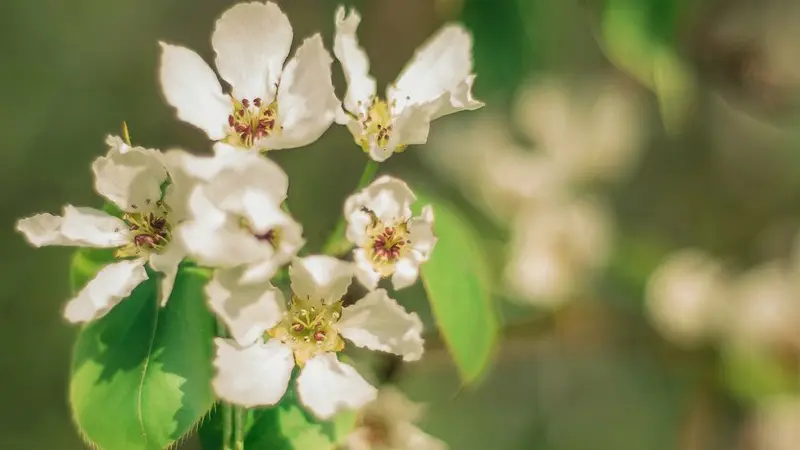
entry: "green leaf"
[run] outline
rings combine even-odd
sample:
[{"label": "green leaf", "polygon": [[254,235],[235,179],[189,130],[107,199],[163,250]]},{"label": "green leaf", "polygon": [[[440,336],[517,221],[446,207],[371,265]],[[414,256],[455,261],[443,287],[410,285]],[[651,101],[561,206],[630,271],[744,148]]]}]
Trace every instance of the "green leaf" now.
[{"label": "green leaf", "polygon": [[[214,320],[205,308],[203,289],[208,277],[207,272],[195,267],[181,267],[170,300],[163,309],[157,305],[158,275],[150,272],[150,279],[138,286],[131,295],[102,318],[87,325],[79,335],[73,355],[69,395],[73,417],[84,438],[95,446],[108,450],[157,450],[170,446],[193,430],[215,402],[210,384]],[[108,254],[82,250],[75,256],[72,273],[73,286],[80,286],[107,261]]]},{"label": "green leaf", "polygon": [[438,241],[428,262],[424,263],[421,268],[422,281],[439,329],[460,371],[462,381],[466,384],[476,381],[488,366],[498,335],[498,320],[491,293],[487,260],[483,250],[480,246],[480,236],[457,210],[440,200],[420,194],[418,204],[422,205],[429,204],[433,206],[435,221],[434,227]]},{"label": "green leaf", "polygon": [[312,449],[317,450],[331,450],[337,447],[355,427],[355,414],[351,412],[338,414],[332,421],[324,422],[316,420],[299,402],[291,386],[279,404],[272,408],[255,410],[254,421],[245,439],[245,449],[294,450]]}]

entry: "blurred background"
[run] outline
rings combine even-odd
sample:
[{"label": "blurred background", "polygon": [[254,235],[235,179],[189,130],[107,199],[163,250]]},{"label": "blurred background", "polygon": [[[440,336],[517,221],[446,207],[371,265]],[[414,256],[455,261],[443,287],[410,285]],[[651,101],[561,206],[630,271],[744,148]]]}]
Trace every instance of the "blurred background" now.
[{"label": "blurred background", "polygon": [[[389,373],[413,400],[429,404],[421,427],[458,450],[662,450],[800,450],[800,245],[800,161],[798,124],[800,100],[800,2],[786,0],[363,0],[343,3],[357,7],[364,17],[359,33],[380,86],[392,81],[416,48],[445,21],[460,20],[474,33],[475,95],[488,104],[481,111],[451,115],[434,123],[429,143],[390,159],[380,170],[399,175],[452,201],[479,231],[490,260],[496,301],[505,326],[492,366],[480,385],[462,389],[444,346],[433,336],[424,359]],[[234,2],[218,0],[8,0],[0,8],[4,100],[0,105],[2,143],[0,333],[5,350],[0,360],[0,449],[85,449],[71,422],[66,397],[71,344],[77,330],[61,321],[61,307],[68,297],[68,248],[31,249],[13,230],[15,219],[42,211],[57,212],[64,203],[100,206],[92,187],[89,162],[106,151],[103,139],[127,120],[135,144],[158,148],[180,147],[204,154],[211,151],[203,133],[177,120],[162,99],[157,81],[158,39],[187,46],[213,61],[209,37],[216,17]],[[366,160],[343,127],[335,126],[312,147],[269,154],[291,174],[290,207],[305,229],[310,248],[320,248]],[[319,30],[330,48],[336,0],[279,0],[294,26],[295,43]],[[427,317],[420,286],[397,296]],[[338,93],[343,93],[343,75],[334,65]]]}]

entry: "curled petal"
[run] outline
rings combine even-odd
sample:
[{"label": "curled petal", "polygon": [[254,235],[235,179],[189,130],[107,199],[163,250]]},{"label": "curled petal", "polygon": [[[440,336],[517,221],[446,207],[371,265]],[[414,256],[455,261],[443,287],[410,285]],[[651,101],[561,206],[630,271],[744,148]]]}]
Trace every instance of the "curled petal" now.
[{"label": "curled petal", "polygon": [[79,292],[77,296],[68,302],[64,311],[65,318],[72,323],[88,322],[102,317],[122,300],[130,295],[139,284],[148,278],[144,265],[143,259],[120,261],[109,265],[100,270],[94,278]]},{"label": "curled petal", "polygon": [[268,282],[253,284],[245,284],[241,282],[241,269],[228,269],[226,270],[217,270],[213,278],[206,288],[206,292],[209,305],[213,312],[223,320],[232,336],[239,345],[246,346],[253,344],[280,321],[285,311],[285,306],[283,295]]},{"label": "curled petal", "polygon": [[336,31],[334,42],[334,54],[339,61],[344,72],[347,84],[347,91],[344,101],[344,108],[352,114],[358,114],[362,108],[376,94],[376,80],[369,75],[369,60],[364,50],[360,47],[356,32],[361,19],[360,15],[353,9],[347,15],[344,6],[337,8],[335,21]]},{"label": "curled petal", "polygon": [[301,401],[320,419],[325,420],[344,410],[357,409],[375,399],[378,391],[371,385],[351,366],[340,362],[334,353],[324,353],[314,357],[306,363],[297,380],[297,392]]},{"label": "curled petal", "polygon": [[155,150],[138,147],[129,147],[119,139],[108,139],[113,144],[106,156],[98,157],[91,166],[95,177],[95,189],[103,196],[115,204],[122,210],[128,212],[143,211],[155,206],[156,202],[161,198],[161,186],[168,178],[168,173],[162,161],[162,153]]},{"label": "curled petal", "polygon": [[229,402],[247,407],[274,405],[280,401],[287,389],[294,364],[291,348],[276,340],[271,340],[264,344],[258,343],[243,349],[230,340],[216,338],[215,342],[217,349],[214,363],[217,373],[211,384],[218,397]]},{"label": "curled petal", "polygon": [[381,278],[381,274],[374,269],[372,264],[369,260],[364,249],[359,248],[359,249],[354,250],[353,254],[355,267],[355,275],[359,282],[367,289],[371,291],[376,289]]},{"label": "curled petal", "polygon": [[33,246],[38,247],[54,245],[61,246],[74,246],[104,248],[111,248],[125,245],[129,240],[127,233],[128,227],[123,221],[104,212],[93,208],[65,205],[63,216],[57,216],[47,213],[40,214],[19,220],[16,225],[16,229],[22,233]]},{"label": "curled petal", "polygon": [[180,242],[173,239],[164,249],[161,253],[154,253],[150,255],[149,262],[152,269],[163,274],[160,281],[160,303],[162,307],[165,306],[172,292],[180,263],[186,255],[186,250]]},{"label": "curled petal", "polygon": [[385,175],[380,177],[360,192],[349,197],[345,203],[345,214],[348,219],[365,208],[373,212],[379,220],[387,224],[397,224],[405,221],[411,217],[411,205],[417,198],[404,181]]},{"label": "curled petal", "polygon": [[389,352],[402,356],[405,361],[413,361],[421,358],[423,351],[423,340],[421,336],[423,325],[417,314],[406,312],[395,300],[390,298],[385,290],[379,289],[372,292],[354,304],[343,309],[342,317],[337,327],[341,334],[358,346],[380,351]]}]

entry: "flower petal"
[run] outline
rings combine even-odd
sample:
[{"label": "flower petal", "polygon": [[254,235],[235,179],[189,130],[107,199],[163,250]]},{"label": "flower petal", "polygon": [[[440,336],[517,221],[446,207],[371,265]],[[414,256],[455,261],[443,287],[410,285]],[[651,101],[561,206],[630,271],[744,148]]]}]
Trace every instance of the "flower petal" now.
[{"label": "flower petal", "polygon": [[[355,245],[358,246],[364,245],[368,239],[367,229],[371,222],[371,218],[368,213],[359,209],[345,211],[347,221],[346,236],[349,241]],[[349,205],[350,209],[356,205]]]},{"label": "flower petal", "polygon": [[343,410],[356,409],[375,399],[378,391],[371,385],[351,366],[340,362],[334,353],[324,353],[313,358],[306,363],[297,380],[297,392],[301,401],[320,419],[327,420]]},{"label": "flower petal", "polygon": [[16,225],[16,229],[23,234],[31,245],[38,247],[54,245],[61,246],[74,246],[104,248],[112,248],[126,244],[129,240],[127,235],[128,227],[123,221],[102,211],[86,207],[75,207],[71,205],[65,205],[62,217],[46,213],[39,214],[19,220]]},{"label": "flower petal", "polygon": [[408,313],[395,300],[390,298],[385,290],[379,289],[368,294],[353,305],[343,309],[341,321],[337,323],[337,328],[343,336],[358,346],[401,355],[405,361],[414,361],[420,359],[423,353],[422,322],[416,313]]},{"label": "flower petal", "polygon": [[292,290],[296,295],[313,299],[325,300],[331,302],[340,300],[346,292],[352,281],[353,273],[353,265],[349,263],[330,256],[322,255],[315,255],[302,258],[295,258],[289,269]]},{"label": "flower petal", "polygon": [[417,261],[422,262],[428,260],[437,240],[433,231],[433,224],[434,220],[433,211],[431,205],[427,205],[422,208],[420,216],[410,219],[408,223],[409,238]]},{"label": "flower petal", "polygon": [[436,104],[435,109],[429,112],[431,119],[460,110],[480,108],[484,104],[473,99],[470,91],[475,77],[471,75],[472,67],[472,40],[468,31],[460,25],[446,25],[420,47],[389,91],[387,97],[402,111],[407,105]]},{"label": "flower petal", "polygon": [[163,274],[160,281],[160,303],[162,307],[165,306],[172,292],[180,263],[186,255],[186,251],[181,242],[172,240],[164,249],[161,253],[152,253],[149,258],[149,263],[152,269]]},{"label": "flower petal", "polygon": [[64,311],[65,318],[71,323],[88,322],[102,317],[122,300],[130,295],[140,283],[148,278],[144,265],[144,260],[139,259],[135,260],[124,260],[109,265],[100,270],[94,278],[71,300],[67,304]]},{"label": "flower petal", "polygon": [[277,95],[278,111],[278,123],[280,132],[258,141],[256,146],[271,149],[295,148],[309,145],[318,139],[333,123],[339,104],[332,83],[331,66],[332,60],[330,55],[324,47],[320,35],[316,34],[304,41],[286,67],[279,86]]},{"label": "flower petal", "polygon": [[183,223],[177,228],[176,233],[189,254],[203,265],[219,268],[232,268],[244,264],[249,264],[262,261],[272,256],[273,252],[272,246],[267,242],[261,242],[251,233],[233,221],[228,221],[221,226],[205,223],[201,220],[191,220]]},{"label": "flower petal", "polygon": [[176,109],[178,118],[203,130],[213,140],[223,139],[227,133],[227,121],[232,109],[231,100],[222,93],[221,87],[213,71],[198,54],[186,48],[172,45],[161,42],[162,54],[159,75],[163,93],[168,103]]},{"label": "flower petal", "polygon": [[[204,194],[218,208],[227,212],[242,215],[248,214],[248,208],[244,201],[250,196],[254,196],[261,201],[279,204],[286,198],[289,183],[287,174],[274,162],[257,154],[240,152],[242,156],[234,157],[229,155],[220,157],[221,163],[227,166],[221,170],[203,187]],[[253,197],[247,201],[252,202]]]},{"label": "flower petal", "polygon": [[267,208],[261,205],[263,216],[259,217],[255,214],[248,216],[256,233],[262,236],[269,232],[273,233],[274,239],[266,242],[272,246],[274,251],[268,259],[251,264],[242,275],[242,282],[254,282],[260,280],[269,280],[280,267],[290,262],[305,243],[302,233],[302,226],[277,206]]},{"label": "flower petal", "polygon": [[107,139],[111,146],[106,156],[99,157],[92,163],[92,168],[95,178],[95,189],[103,196],[115,204],[124,211],[129,212],[145,210],[154,206],[161,197],[161,186],[168,178],[168,173],[162,162],[162,154],[155,150],[138,147],[130,148],[119,139]]},{"label": "flower petal", "polygon": [[232,336],[239,345],[246,346],[253,344],[280,321],[285,311],[285,301],[282,293],[271,285],[268,281],[255,284],[245,284],[241,282],[242,269],[228,269],[226,270],[217,270],[205,290],[211,310],[223,320]]},{"label": "flower petal", "polygon": [[363,208],[367,208],[375,214],[380,221],[389,224],[397,224],[407,221],[411,216],[411,204],[415,201],[416,197],[405,182],[393,177],[385,175],[380,177],[361,191],[349,197],[345,203],[345,215],[348,219]]},{"label": "flower petal", "polygon": [[373,268],[372,264],[367,257],[364,249],[360,248],[354,250],[353,254],[355,266],[355,275],[359,282],[367,289],[371,291],[376,289],[381,278],[381,275]]},{"label": "flower petal", "polygon": [[274,405],[280,401],[287,389],[294,363],[291,349],[277,340],[270,340],[266,344],[260,343],[241,349],[231,340],[216,338],[215,342],[217,349],[214,365],[218,372],[212,381],[212,385],[218,397],[229,402],[247,407]]},{"label": "flower petal", "polygon": [[280,79],[282,68],[291,47],[293,33],[288,19],[276,4],[271,2],[262,3],[252,2],[237,4],[224,12],[217,21],[212,37],[212,45],[216,53],[216,63],[219,73],[232,87],[234,96],[240,100],[260,98],[268,104],[274,99],[275,89]]},{"label": "flower petal", "polygon": [[334,43],[334,54],[341,64],[348,85],[343,104],[345,109],[352,114],[358,114],[362,109],[361,105],[367,105],[370,99],[376,92],[376,81],[369,73],[369,60],[364,50],[360,47],[356,32],[362,18],[354,8],[346,15],[345,7],[341,6],[337,9],[335,18],[336,28]]},{"label": "flower petal", "polygon": [[412,285],[417,281],[419,274],[419,262],[409,257],[405,257],[397,261],[394,268],[394,272],[392,276],[392,285],[395,290],[403,289]]}]

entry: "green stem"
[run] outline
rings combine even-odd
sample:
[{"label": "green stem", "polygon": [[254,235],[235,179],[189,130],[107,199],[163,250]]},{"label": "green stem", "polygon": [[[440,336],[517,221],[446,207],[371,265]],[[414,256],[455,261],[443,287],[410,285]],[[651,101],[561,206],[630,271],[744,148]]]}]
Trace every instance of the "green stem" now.
[{"label": "green stem", "polygon": [[234,412],[234,438],[235,444],[234,446],[235,450],[244,450],[244,435],[245,409],[241,407],[235,407]]},{"label": "green stem", "polygon": [[[340,256],[345,253],[350,249],[351,245],[346,239],[345,232],[347,223],[346,219],[342,214],[338,220],[333,231],[329,236],[323,247],[323,253],[334,256]],[[368,185],[374,178],[377,172],[379,162],[369,159],[363,171],[357,187],[354,191],[359,191]]]},{"label": "green stem", "polygon": [[232,405],[226,402],[221,403],[223,419],[222,432],[222,436],[223,450],[232,450],[231,442],[232,434]]}]

